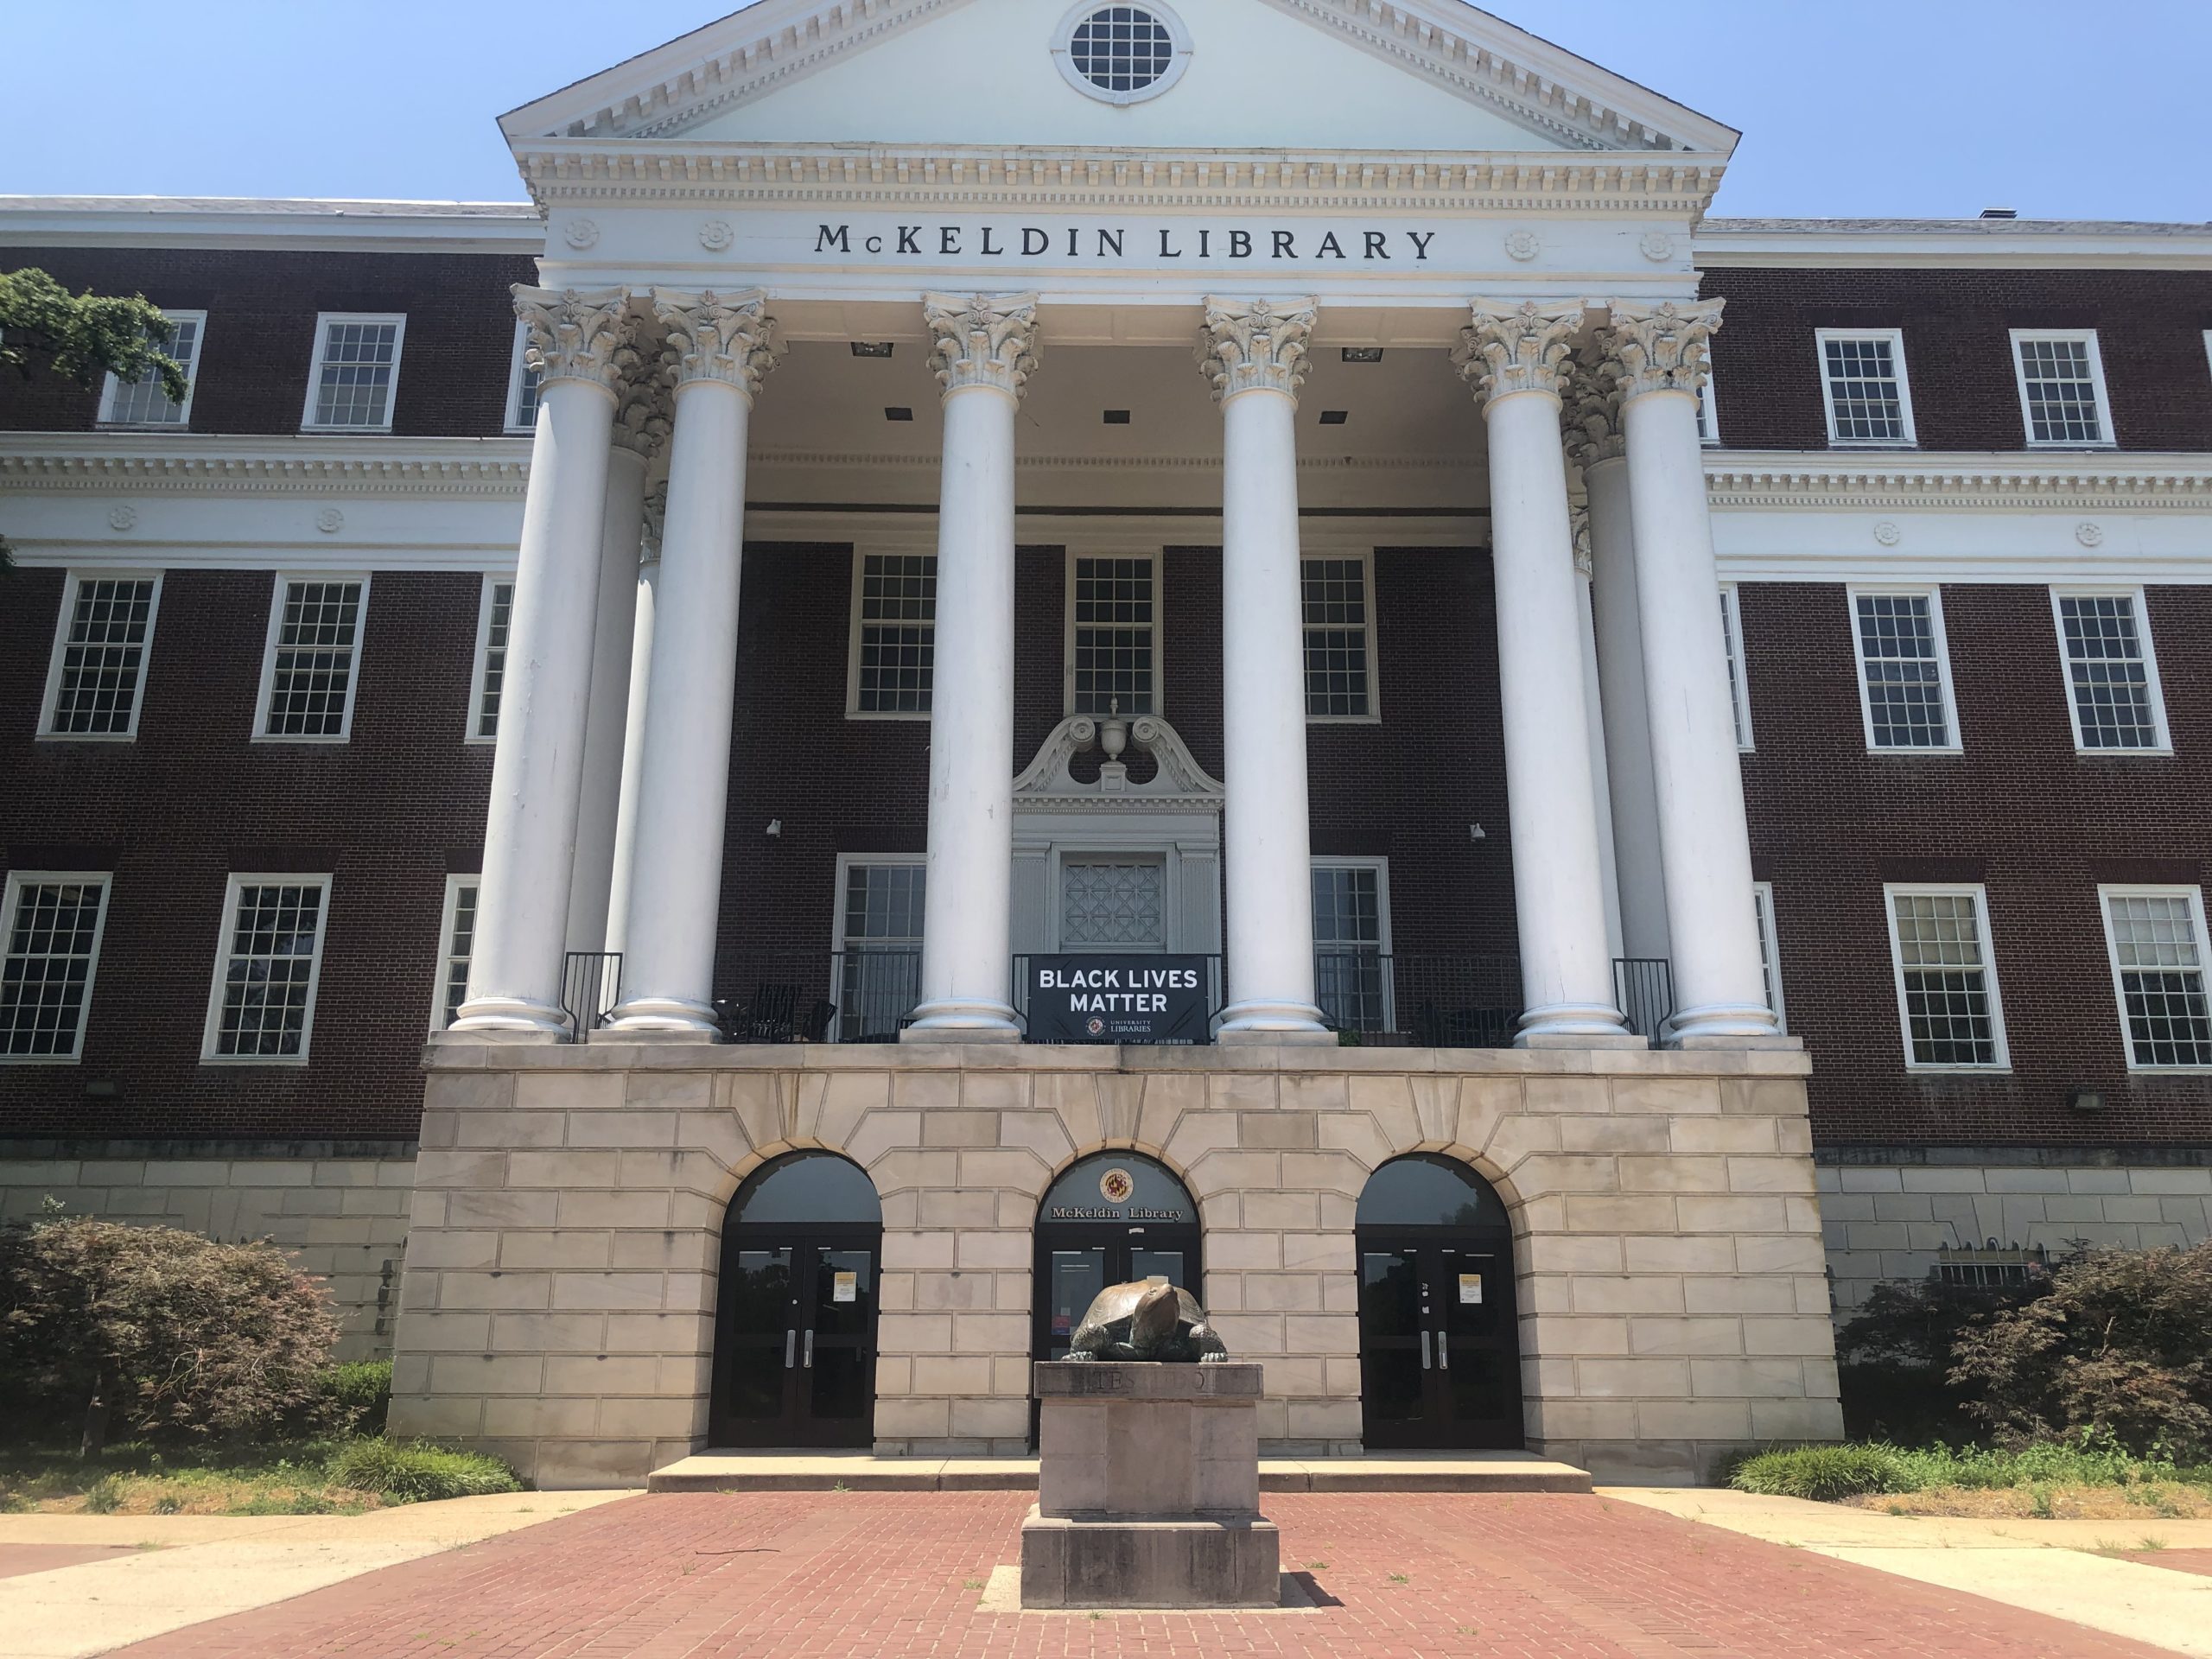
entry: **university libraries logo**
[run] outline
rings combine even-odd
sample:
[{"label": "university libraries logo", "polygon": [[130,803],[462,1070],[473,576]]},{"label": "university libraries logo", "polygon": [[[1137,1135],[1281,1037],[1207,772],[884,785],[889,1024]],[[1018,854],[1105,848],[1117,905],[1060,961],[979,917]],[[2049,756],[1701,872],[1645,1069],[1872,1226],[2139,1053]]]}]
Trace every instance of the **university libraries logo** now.
[{"label": "university libraries logo", "polygon": [[1116,1166],[1105,1171],[1099,1179],[1101,1194],[1110,1203],[1123,1204],[1128,1199],[1134,1190],[1133,1176],[1127,1170]]}]

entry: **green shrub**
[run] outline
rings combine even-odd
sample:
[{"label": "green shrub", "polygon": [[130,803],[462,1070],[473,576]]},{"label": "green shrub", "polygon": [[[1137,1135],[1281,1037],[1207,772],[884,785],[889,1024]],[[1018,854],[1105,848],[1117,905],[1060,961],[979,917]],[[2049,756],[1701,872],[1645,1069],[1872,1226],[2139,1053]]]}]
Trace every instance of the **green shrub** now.
[{"label": "green shrub", "polygon": [[1749,1458],[1737,1466],[1728,1483],[1737,1491],[1830,1502],[1866,1494],[1910,1491],[1921,1484],[1892,1446],[1842,1445],[1810,1446],[1770,1452]]},{"label": "green shrub", "polygon": [[89,1486],[85,1493],[85,1508],[87,1512],[98,1515],[113,1514],[120,1506],[122,1490],[121,1481],[111,1474],[104,1476]]},{"label": "green shrub", "polygon": [[522,1491],[522,1484],[510,1465],[487,1454],[378,1438],[358,1440],[344,1446],[331,1458],[327,1471],[333,1485],[376,1494],[395,1502],[410,1503]]},{"label": "green shrub", "polygon": [[324,1395],[332,1400],[352,1427],[361,1433],[381,1434],[385,1428],[391,1390],[392,1364],[389,1359],[344,1363],[324,1371],[319,1382]]}]

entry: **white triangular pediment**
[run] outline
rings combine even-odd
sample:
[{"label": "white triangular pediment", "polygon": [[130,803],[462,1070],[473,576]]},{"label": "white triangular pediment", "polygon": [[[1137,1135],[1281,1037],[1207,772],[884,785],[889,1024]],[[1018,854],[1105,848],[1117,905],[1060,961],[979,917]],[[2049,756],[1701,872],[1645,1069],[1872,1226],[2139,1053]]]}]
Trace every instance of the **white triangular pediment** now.
[{"label": "white triangular pediment", "polygon": [[1062,0],[761,0],[716,22],[511,113],[502,125],[518,151],[551,139],[749,144],[1011,145],[1118,150],[1281,149],[1419,152],[1730,150],[1736,134],[1717,123],[1455,0],[1166,0],[1190,48],[1172,87],[1160,95],[1119,106],[1085,94],[1063,76],[1052,54],[1070,13]]}]

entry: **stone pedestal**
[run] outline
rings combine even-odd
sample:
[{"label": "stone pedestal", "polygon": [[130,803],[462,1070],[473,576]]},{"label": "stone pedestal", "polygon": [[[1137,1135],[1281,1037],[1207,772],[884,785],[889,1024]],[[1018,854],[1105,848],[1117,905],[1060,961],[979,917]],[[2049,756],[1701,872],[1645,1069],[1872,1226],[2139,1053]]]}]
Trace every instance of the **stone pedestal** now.
[{"label": "stone pedestal", "polygon": [[1042,1362],[1033,1365],[1033,1386],[1041,1408],[1039,1501],[1023,1524],[1020,1570],[1020,1599],[1024,1607],[1173,1608],[1274,1606],[1279,1599],[1280,1547],[1277,1528],[1258,1514],[1258,1405],[1263,1385],[1263,1367],[1252,1363],[1185,1364],[1099,1362]]}]

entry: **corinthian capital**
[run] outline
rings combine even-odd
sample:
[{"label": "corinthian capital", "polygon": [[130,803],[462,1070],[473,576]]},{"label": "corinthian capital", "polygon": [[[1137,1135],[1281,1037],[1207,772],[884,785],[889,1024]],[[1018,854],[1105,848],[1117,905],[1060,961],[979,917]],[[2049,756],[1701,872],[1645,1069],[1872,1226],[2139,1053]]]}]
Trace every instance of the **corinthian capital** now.
[{"label": "corinthian capital", "polygon": [[1610,347],[1612,367],[1624,400],[1652,391],[1674,391],[1695,395],[1708,377],[1708,346],[1711,335],[1720,327],[1724,300],[1712,299],[1680,306],[1670,301],[1654,308],[1618,302],[1612,308]]},{"label": "corinthian capital", "polygon": [[1602,346],[1593,340],[1570,357],[1561,366],[1560,381],[1562,440],[1570,461],[1584,469],[1602,461],[1618,458],[1625,453],[1620,410],[1622,397],[1619,385],[1611,373]]},{"label": "corinthian capital", "polygon": [[945,392],[974,386],[988,386],[1020,398],[1039,365],[1036,294],[961,296],[931,293],[924,296],[925,317],[934,342],[928,365]]},{"label": "corinthian capital", "polygon": [[621,374],[613,442],[652,461],[662,453],[671,429],[673,412],[672,395],[677,366],[675,352],[671,346],[652,346],[634,329],[615,356]]},{"label": "corinthian capital", "polygon": [[1295,397],[1306,376],[1308,347],[1317,314],[1313,299],[1276,302],[1262,299],[1242,301],[1208,297],[1197,348],[1197,359],[1217,403],[1248,390],[1272,390]]},{"label": "corinthian capital", "polygon": [[623,340],[628,294],[625,289],[559,290],[516,284],[512,289],[516,314],[527,328],[526,359],[545,385],[561,379],[581,379],[613,391],[620,373],[614,357]]},{"label": "corinthian capital", "polygon": [[750,403],[757,395],[762,380],[775,365],[775,323],[766,309],[766,294],[757,289],[728,295],[655,289],[651,292],[654,311],[665,326],[667,342],[675,355],[675,385],[702,380],[715,381],[735,387]]},{"label": "corinthian capital", "polygon": [[1560,366],[1569,353],[1571,338],[1582,327],[1586,314],[1580,302],[1529,302],[1510,308],[1478,300],[1471,308],[1472,324],[1463,330],[1452,361],[1484,404],[1516,392],[1536,391],[1560,396]]}]

